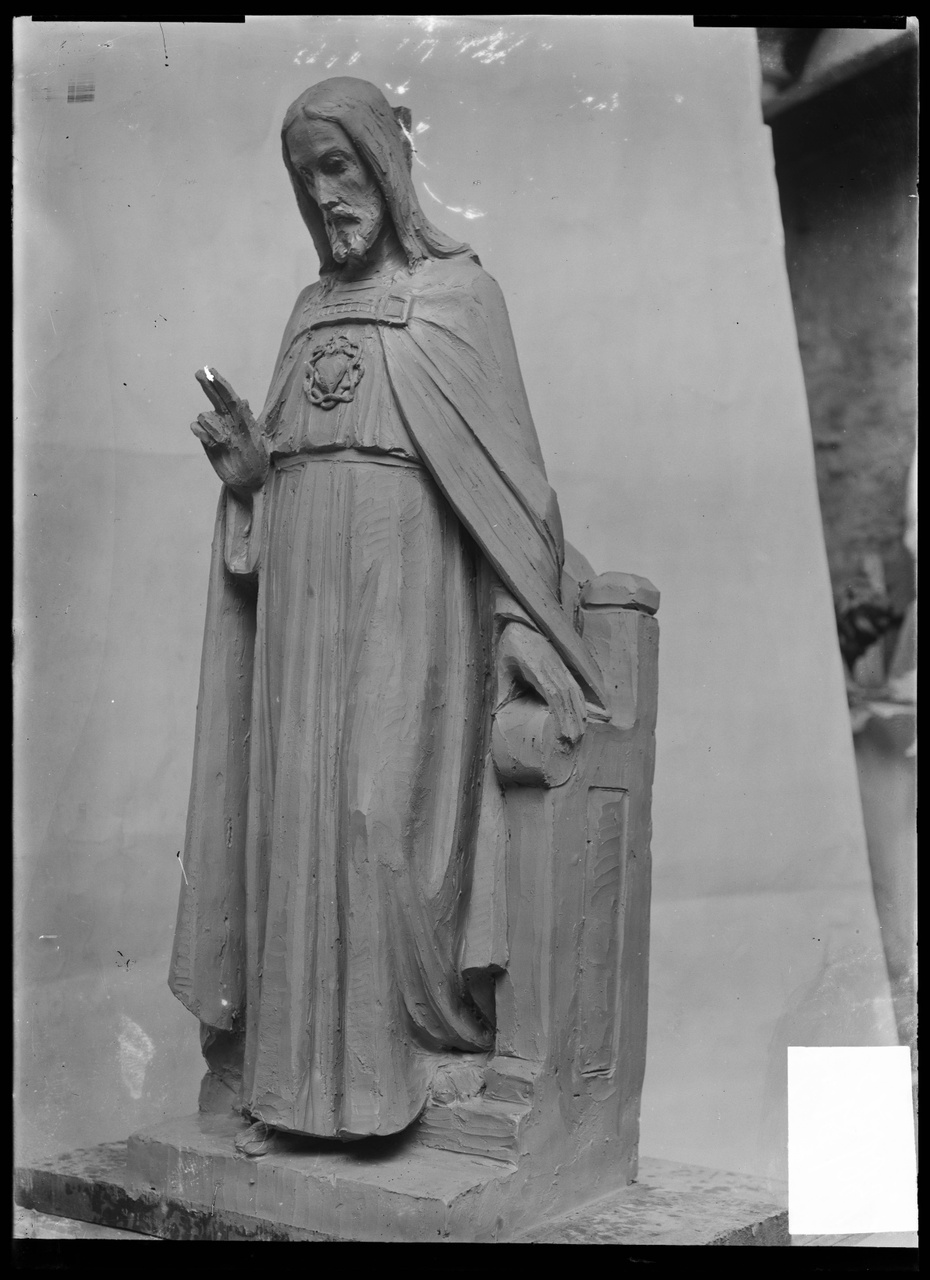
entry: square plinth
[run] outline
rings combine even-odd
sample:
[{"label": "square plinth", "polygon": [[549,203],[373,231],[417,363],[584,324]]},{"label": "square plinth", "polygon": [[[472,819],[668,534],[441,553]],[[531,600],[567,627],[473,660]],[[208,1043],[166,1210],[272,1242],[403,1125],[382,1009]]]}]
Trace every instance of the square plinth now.
[{"label": "square plinth", "polygon": [[[127,1143],[108,1144],[17,1171],[17,1203],[43,1213],[174,1239],[429,1242],[617,1243],[635,1245],[788,1245],[787,1214],[762,1183],[739,1175],[644,1158],[638,1180],[560,1216],[533,1221],[532,1179],[510,1165],[414,1145],[402,1139],[333,1149],[328,1143],[282,1150],[255,1159],[236,1154],[232,1141],[241,1126],[235,1121],[191,1115],[134,1135]],[[547,1182],[570,1174],[552,1172]]]}]

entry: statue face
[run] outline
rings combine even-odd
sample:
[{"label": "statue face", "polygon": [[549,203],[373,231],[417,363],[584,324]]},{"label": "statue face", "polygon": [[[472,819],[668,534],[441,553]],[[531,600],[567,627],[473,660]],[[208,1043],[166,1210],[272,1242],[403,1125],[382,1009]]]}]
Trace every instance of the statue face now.
[{"label": "statue face", "polygon": [[351,260],[360,261],[373,245],[381,230],[385,215],[385,202],[379,187],[343,129],[338,124],[314,120],[297,120],[287,132],[287,146],[292,163],[305,182],[308,192],[321,211],[334,260],[341,265]]}]

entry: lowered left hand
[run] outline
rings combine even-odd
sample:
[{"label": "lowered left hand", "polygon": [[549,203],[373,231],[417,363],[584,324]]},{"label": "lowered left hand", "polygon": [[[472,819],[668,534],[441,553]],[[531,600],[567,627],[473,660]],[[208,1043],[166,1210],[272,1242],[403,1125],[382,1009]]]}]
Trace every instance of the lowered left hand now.
[{"label": "lowered left hand", "polygon": [[549,641],[540,633],[520,622],[509,622],[501,635],[498,648],[498,707],[519,697],[529,689],[546,703],[555,720],[559,738],[573,745],[583,736],[587,718],[585,700],[579,685]]}]

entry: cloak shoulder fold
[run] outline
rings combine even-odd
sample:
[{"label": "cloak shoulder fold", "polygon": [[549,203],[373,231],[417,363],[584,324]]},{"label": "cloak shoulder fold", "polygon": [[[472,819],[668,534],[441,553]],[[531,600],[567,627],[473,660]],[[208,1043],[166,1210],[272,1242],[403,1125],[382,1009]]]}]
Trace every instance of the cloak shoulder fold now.
[{"label": "cloak shoulder fold", "polygon": [[316,282],[301,290],[285,329],[274,368],[274,372],[264,406],[258,420],[259,426],[262,430],[271,425],[270,420],[277,405],[281,391],[299,353],[297,341],[306,331],[302,321],[311,308],[314,297],[320,290],[320,283]]},{"label": "cloak shoulder fold", "polygon": [[596,661],[561,604],[560,587],[564,545],[557,499],[547,480],[519,369],[503,297],[494,280],[472,262],[433,263],[418,272],[412,287],[413,306],[406,326],[379,328],[391,385],[404,422],[422,458],[457,515],[504,582],[544,632],[581,683],[590,702],[606,710],[604,681]]}]

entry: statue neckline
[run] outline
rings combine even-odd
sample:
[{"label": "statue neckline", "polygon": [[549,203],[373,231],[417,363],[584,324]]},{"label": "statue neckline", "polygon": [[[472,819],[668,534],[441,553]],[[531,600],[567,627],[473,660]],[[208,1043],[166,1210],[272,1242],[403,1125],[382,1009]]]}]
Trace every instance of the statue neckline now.
[{"label": "statue neckline", "polygon": [[398,288],[397,277],[400,273],[396,272],[378,274],[354,280],[334,283],[315,299],[315,305],[326,308],[339,303],[350,304],[356,301],[390,296]]},{"label": "statue neckline", "polygon": [[361,275],[348,278],[334,277],[329,287],[329,292],[352,292],[378,285],[388,285],[393,284],[398,276],[404,271],[404,266],[395,265],[382,267]]}]

